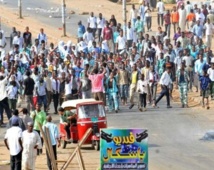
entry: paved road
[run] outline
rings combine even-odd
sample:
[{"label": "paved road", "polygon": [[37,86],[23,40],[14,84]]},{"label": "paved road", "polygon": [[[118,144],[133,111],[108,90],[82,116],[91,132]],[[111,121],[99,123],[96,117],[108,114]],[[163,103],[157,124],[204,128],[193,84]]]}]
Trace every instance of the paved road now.
[{"label": "paved road", "polygon": [[[207,130],[213,129],[213,124],[212,120],[214,120],[213,111],[211,110],[205,112],[204,110],[196,108],[180,109],[178,103],[173,103],[173,109],[166,109],[165,100],[161,101],[159,110],[148,107],[148,112],[139,112],[135,106],[132,110],[122,107],[120,112],[116,114],[112,113],[107,114],[108,122],[108,126],[111,128],[147,128],[149,132],[149,165],[151,169],[158,170],[211,170],[214,165],[213,156],[214,158],[214,142],[209,142],[200,140]],[[86,159],[86,163],[90,170],[98,166],[99,160],[99,154],[97,151],[89,150],[83,150],[83,155]],[[61,158],[68,157],[64,155],[69,153],[69,150],[60,151]],[[0,129],[1,139],[2,139],[5,129]],[[54,121],[58,123],[58,116],[54,116]],[[95,161],[93,165],[89,163],[93,160]],[[44,166],[39,160],[39,166]],[[68,144],[68,148],[72,148],[72,146]],[[73,164],[73,166],[77,166],[77,164]]]},{"label": "paved road", "polygon": [[[49,0],[43,1],[45,0],[23,0],[23,16],[26,17],[31,17],[35,19],[37,19],[43,23],[45,23],[48,25],[50,25],[57,29],[62,28],[62,24],[61,15],[61,6],[55,4]],[[68,7],[67,6],[67,16],[68,18],[66,19],[67,27],[67,32],[72,35],[76,35],[77,33],[77,24],[79,20],[82,20],[83,24],[86,24],[87,22],[87,17],[89,16],[83,16],[76,14],[70,15],[72,14],[68,14],[68,12],[72,10],[72,8]],[[18,13],[17,0],[5,0],[6,3],[2,5],[4,5],[4,6],[12,9]],[[55,12],[58,10],[60,12]],[[52,16],[52,18],[48,17],[51,16]]]}]

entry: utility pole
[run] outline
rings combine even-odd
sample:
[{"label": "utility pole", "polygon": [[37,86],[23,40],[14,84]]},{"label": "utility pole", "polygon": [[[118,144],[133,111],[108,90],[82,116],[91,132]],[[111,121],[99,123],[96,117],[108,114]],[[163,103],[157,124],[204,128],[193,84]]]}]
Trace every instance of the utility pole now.
[{"label": "utility pole", "polygon": [[126,9],[126,0],[123,0],[123,16],[124,26],[124,30],[123,31],[124,35],[123,35],[126,39],[127,33],[127,27],[126,20],[127,22]]},{"label": "utility pole", "polygon": [[66,36],[66,7],[65,0],[62,0],[62,17],[63,31],[63,36]]},{"label": "utility pole", "polygon": [[19,17],[21,20],[22,16],[22,0],[18,0],[18,4],[19,12]]}]

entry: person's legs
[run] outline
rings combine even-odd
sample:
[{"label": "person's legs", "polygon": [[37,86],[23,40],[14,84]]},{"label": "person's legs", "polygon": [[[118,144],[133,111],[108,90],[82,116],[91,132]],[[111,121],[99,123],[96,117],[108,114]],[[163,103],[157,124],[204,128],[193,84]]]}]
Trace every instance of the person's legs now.
[{"label": "person's legs", "polygon": [[211,95],[211,99],[214,99],[214,81],[211,82],[210,91]]},{"label": "person's legs", "polygon": [[52,167],[50,158],[48,154],[47,149],[46,151],[47,165],[49,170],[52,170]]},{"label": "person's legs", "polygon": [[184,89],[183,84],[179,84],[178,88],[179,86],[180,99],[182,106],[183,108],[184,106],[184,91],[183,87]]},{"label": "person's legs", "polygon": [[21,166],[22,162],[22,152],[21,150],[18,154],[18,155],[15,156],[15,168],[16,166],[15,170],[22,170]]},{"label": "person's legs", "polygon": [[71,139],[70,128],[70,124],[66,125],[65,124],[64,128],[66,132],[67,136],[67,139],[70,140]]},{"label": "person's legs", "polygon": [[98,41],[101,42],[101,40],[102,28],[98,28]]},{"label": "person's legs", "polygon": [[150,28],[149,27],[149,17],[146,17],[146,20],[147,30],[148,32]]},{"label": "person's legs", "polygon": [[15,110],[16,109],[17,99],[12,99],[12,105],[11,106],[12,110]]},{"label": "person's legs", "polygon": [[171,26],[171,24],[169,24],[167,28],[167,34],[170,39]]},{"label": "person's legs", "polygon": [[167,102],[167,106],[170,106],[170,95],[169,90],[170,89],[166,88],[166,92],[165,93]]},{"label": "person's legs", "polygon": [[156,106],[158,102],[162,99],[166,92],[166,89],[162,89],[162,90],[159,96],[155,102],[155,104]]},{"label": "person's legs", "polygon": [[[5,110],[8,120],[11,118],[11,111],[9,107],[8,100],[8,98],[5,98],[1,101],[1,105],[4,110]],[[2,112],[2,114],[3,114],[3,113]]]},{"label": "person's legs", "polygon": [[43,101],[44,107],[44,111],[47,111],[47,98],[45,94],[42,98],[44,99],[42,99]]},{"label": "person's legs", "polygon": [[15,160],[15,156],[10,155],[10,169],[13,170],[17,170],[15,169],[16,167]]},{"label": "person's legs", "polygon": [[163,14],[160,14],[161,20],[161,24],[163,27]]},{"label": "person's legs", "polygon": [[160,14],[156,14],[158,15],[157,18],[158,26],[160,26]]},{"label": "person's legs", "polygon": [[117,97],[117,93],[112,93],[112,96],[113,98],[115,111],[118,111],[119,107],[118,98]]},{"label": "person's legs", "polygon": [[57,111],[59,102],[59,94],[57,93],[55,94],[53,94],[53,95],[54,109],[56,115]]},{"label": "person's legs", "polygon": [[108,93],[108,101],[109,111],[111,112],[113,109],[113,103],[112,102],[113,98],[112,93]]},{"label": "person's legs", "polygon": [[136,87],[136,85],[135,84],[131,84],[130,89],[130,102],[132,106],[134,103],[134,95]]},{"label": "person's legs", "polygon": [[127,103],[128,95],[129,85],[127,84],[125,85],[124,86],[124,101],[126,105]]},{"label": "person's legs", "polygon": [[151,97],[150,88],[149,84],[147,84],[147,88],[148,96],[148,102],[151,103]]},{"label": "person's legs", "polygon": [[[146,109],[147,101],[146,102],[147,94],[146,93],[143,94],[143,107],[144,107],[144,109]],[[144,110],[145,111],[145,110]]]},{"label": "person's legs", "polygon": [[143,94],[139,93],[139,98],[138,107],[140,111],[142,111],[143,105]]}]

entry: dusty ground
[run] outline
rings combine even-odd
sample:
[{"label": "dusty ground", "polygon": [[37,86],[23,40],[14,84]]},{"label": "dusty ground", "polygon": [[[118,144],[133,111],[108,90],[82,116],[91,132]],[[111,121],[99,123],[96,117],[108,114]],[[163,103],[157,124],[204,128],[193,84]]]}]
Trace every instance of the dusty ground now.
[{"label": "dusty ground", "polygon": [[[59,39],[68,40],[68,39],[75,40],[72,35],[67,35],[70,37],[61,37],[61,31],[51,27],[37,20],[27,17],[23,19],[18,19],[18,18],[15,12],[1,6],[0,5],[0,9],[2,18],[2,22],[9,27],[16,26],[18,30],[23,30],[28,24],[30,27],[30,31],[35,35],[37,35],[41,27],[45,28],[45,31],[49,37],[49,41],[56,43]],[[68,6],[72,7],[76,13],[89,12],[94,11],[96,16],[101,11],[107,20],[113,13],[119,22],[122,22],[122,6],[118,4],[108,1],[100,0],[98,5],[96,0],[91,0],[89,5],[86,0],[74,0],[66,2]],[[87,165],[87,170],[94,170],[98,167],[99,163],[99,153],[88,148],[82,150],[86,165]],[[0,170],[7,170],[6,166],[2,166],[1,164],[6,164],[9,159],[9,155],[7,151],[2,142],[0,144]],[[196,93],[190,93],[189,95],[190,97],[189,106],[195,109],[203,109],[199,105],[200,99]],[[74,145],[69,145],[67,150],[58,149],[58,160],[66,160],[74,148]],[[46,155],[44,154],[37,158],[36,169],[42,170],[43,169],[47,169],[46,164]],[[157,25],[156,18],[153,18],[152,30],[157,30]],[[74,160],[72,165],[72,169],[79,169],[76,158]],[[174,94],[174,101],[179,102],[178,92],[176,91]],[[150,169],[160,170],[161,169],[155,166]],[[52,0],[57,4],[60,4],[60,1],[56,0]],[[127,5],[127,10],[129,11],[131,5]],[[172,5],[169,5],[168,8],[172,8]],[[156,16],[155,12],[151,15]]]}]

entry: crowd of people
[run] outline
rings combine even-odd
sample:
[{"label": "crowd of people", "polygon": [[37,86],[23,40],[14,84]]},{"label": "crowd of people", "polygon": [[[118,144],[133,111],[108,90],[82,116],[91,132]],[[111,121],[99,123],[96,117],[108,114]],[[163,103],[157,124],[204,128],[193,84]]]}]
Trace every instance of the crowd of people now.
[{"label": "crowd of people", "polygon": [[[107,111],[119,113],[121,104],[131,109],[137,104],[139,111],[147,111],[147,104],[158,109],[158,102],[166,95],[166,108],[171,108],[170,100],[172,99],[173,88],[177,88],[180,94],[181,108],[188,108],[188,93],[193,91],[195,86],[196,91],[202,98],[202,107],[210,108],[209,103],[209,98],[214,99],[214,59],[212,49],[212,39],[214,28],[214,11],[211,6],[203,5],[199,6],[196,4],[192,6],[190,2],[180,3],[172,9],[166,10],[163,2],[159,0],[156,5],[157,11],[157,17],[158,29],[152,31],[152,12],[154,9],[150,7],[149,3],[143,1],[137,9],[133,4],[130,11],[129,20],[126,27],[119,23],[114,15],[108,20],[99,13],[97,18],[92,11],[85,25],[79,20],[77,33],[78,41],[76,45],[70,41],[66,42],[60,41],[57,45],[49,42],[46,34],[42,28],[35,41],[31,41],[33,37],[28,26],[23,34],[14,27],[10,36],[10,44],[6,43],[4,32],[0,31],[0,120],[3,125],[3,111],[11,119],[11,112],[15,113],[18,106],[25,100],[27,105],[25,112],[30,114],[32,119],[29,124],[28,133],[22,134],[27,137],[32,131],[32,127],[39,133],[38,125],[35,123],[35,119],[43,125],[46,120],[46,116],[50,109],[50,105],[53,100],[54,114],[57,114],[59,106],[66,100],[94,98],[94,99],[104,101]],[[40,142],[35,135],[36,146],[40,146]],[[160,85],[161,91],[157,97],[157,89]],[[11,121],[11,126],[17,123],[16,119]],[[5,50],[8,45],[11,51]]]}]

